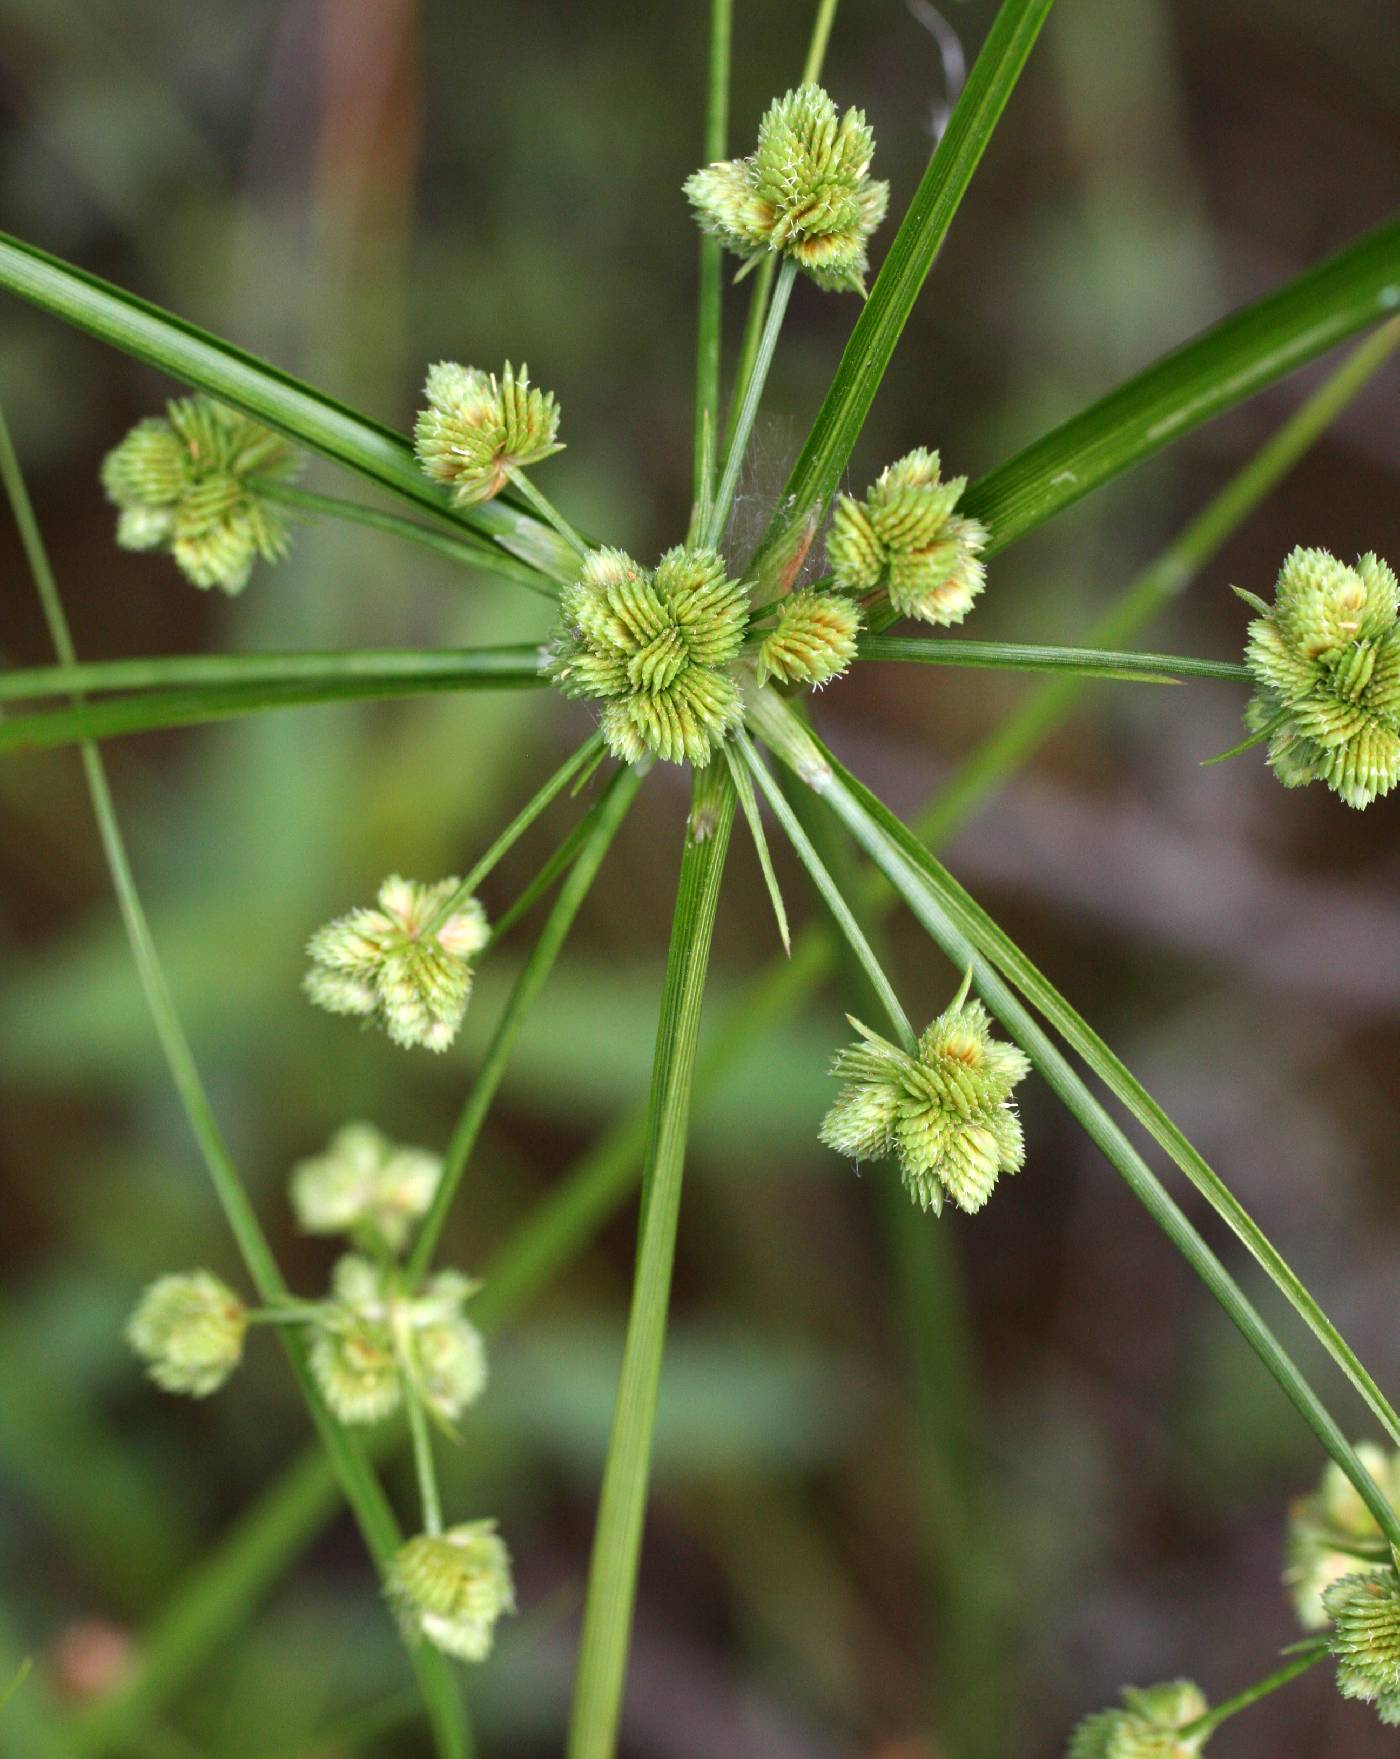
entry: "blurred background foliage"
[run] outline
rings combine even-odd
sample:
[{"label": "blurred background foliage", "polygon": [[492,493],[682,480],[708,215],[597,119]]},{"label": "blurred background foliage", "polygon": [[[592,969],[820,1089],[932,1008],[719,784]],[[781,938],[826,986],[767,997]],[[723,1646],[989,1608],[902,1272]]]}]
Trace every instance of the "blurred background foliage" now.
[{"label": "blurred background foliage", "polygon": [[[833,989],[759,1044],[697,1117],[625,1736],[633,1759],[1038,1759],[1123,1682],[1187,1672],[1225,1696],[1295,1634],[1278,1582],[1283,1508],[1319,1469],[1315,1446],[1204,1294],[1042,1089],[1026,1093],[1030,1164],[981,1217],[900,1229],[887,1168],[857,1179],[815,1142],[842,1005]],[[587,528],[648,558],[677,538],[688,512],[695,238],[678,187],[699,156],[704,9],[603,0],[458,8],[419,0],[0,0],[4,225],[256,350],[403,429],[428,361],[525,359],[561,400],[568,443],[547,488]],[[1353,816],[1321,789],[1285,796],[1255,756],[1203,773],[1197,761],[1238,738],[1239,694],[1216,684],[1167,693],[1102,683],[1020,777],[956,837],[952,863],[1146,1079],[1294,1261],[1384,1383],[1400,1383],[1394,1304],[1400,994],[1395,806]],[[306,1444],[304,1413],[267,1339],[226,1395],[200,1407],[156,1395],[119,1339],[137,1289],[169,1267],[237,1268],[148,1026],[71,752],[0,765],[0,1150],[4,1163],[0,1353],[0,1662],[34,1653],[37,1673],[0,1718],[0,1753],[29,1759],[39,1704],[82,1706],[122,1676],[157,1608]],[[976,475],[1174,343],[1384,218],[1400,173],[1400,81],[1390,0],[1061,0],[919,306],[857,451],[855,484],[917,442]],[[487,962],[462,1040],[446,1058],[410,1057],[308,1007],[297,992],[306,933],[395,870],[430,877],[461,867],[586,725],[578,708],[524,693],[301,711],[113,744],[108,758],[158,939],[223,1122],[294,1284],[318,1289],[330,1255],[290,1227],[285,1172],[351,1115],[425,1145],[444,1140],[529,931]],[[235,603],[193,592],[163,559],[118,553],[96,478],[101,454],[172,387],[35,312],[0,305],[2,390],[85,657],[217,649],[534,640],[544,629],[535,600],[360,530],[311,529]],[[557,1753],[633,1247],[630,1200],[580,1260],[493,1339],[493,1384],[448,1468],[450,1508],[500,1514],[516,1555],[524,1612],[469,1689],[486,1754]],[[624,832],[516,1056],[449,1234],[452,1256],[476,1270],[594,1137],[645,1091],[684,799],[675,774],[657,776]],[[401,1701],[408,1675],[352,1527],[337,1515],[187,1688],[117,1750],[163,1758],[419,1753],[416,1725],[323,1737],[350,1710]],[[973,634],[1070,642],[1300,400],[1316,371],[1219,422],[998,559]],[[1235,658],[1246,618],[1227,583],[1265,591],[1291,543],[1400,552],[1395,373],[1374,383],[1148,638],[1147,645]],[[911,811],[1028,687],[998,676],[867,667],[817,705],[828,736],[893,804]],[[897,213],[916,183],[946,91],[924,0],[844,0],[827,67],[834,95],[868,108]],[[779,354],[746,507],[757,521],[834,367],[854,303],[800,286]],[[1394,1743],[1365,1710],[1339,1702],[1323,1670],[1220,1734],[1211,1752],[1361,1759]],[[734,144],[800,67],[807,7],[737,5]],[[775,946],[752,852],[739,848],[726,881],[710,1019]],[[36,604],[6,524],[3,660],[47,660]],[[914,932],[894,930],[890,956],[910,1011],[930,1016],[954,980]],[[577,811],[566,804],[489,881],[499,912]],[[945,0],[945,21],[973,52],[991,0]],[[921,1333],[900,1290],[911,1267],[925,1296]]]}]

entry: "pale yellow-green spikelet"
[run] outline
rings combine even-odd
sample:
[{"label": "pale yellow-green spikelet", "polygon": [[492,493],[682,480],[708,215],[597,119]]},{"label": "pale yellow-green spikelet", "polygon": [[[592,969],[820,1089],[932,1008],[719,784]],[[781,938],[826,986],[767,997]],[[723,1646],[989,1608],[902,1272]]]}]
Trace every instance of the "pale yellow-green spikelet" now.
[{"label": "pale yellow-green spikelet", "polygon": [[395,1554],[386,1577],[386,1592],[407,1636],[412,1640],[425,1639],[444,1652],[468,1662],[484,1661],[492,1648],[495,1627],[501,1616],[516,1610],[510,1555],[492,1520],[483,1520],[455,1525],[439,1535],[422,1534],[408,1540]]},{"label": "pale yellow-green spikelet", "polygon": [[687,178],[685,189],[702,229],[719,238],[726,248],[751,261],[770,251],[788,255],[824,289],[864,292],[868,240],[885,215],[889,186],[868,176],[875,140],[862,112],[850,108],[842,117],[823,88],[807,83],[773,102],[761,122],[756,150],[749,158],[713,163]]},{"label": "pale yellow-green spikelet", "polygon": [[[1291,1506],[1287,1527],[1285,1580],[1301,1624],[1307,1629],[1320,1629],[1328,1622],[1322,1599],[1329,1586],[1346,1575],[1387,1567],[1387,1557],[1381,1555],[1373,1565],[1355,1555],[1359,1547],[1373,1546],[1382,1551],[1382,1530],[1350,1480],[1333,1461],[1324,1467],[1317,1489]],[[1353,1451],[1392,1503],[1400,1510],[1400,1453],[1389,1453],[1372,1442],[1359,1442]]]},{"label": "pale yellow-green spikelet", "polygon": [[170,401],[165,417],[140,421],[104,460],[101,472],[102,487],[118,510],[117,541],[122,547],[138,550],[165,548],[188,579],[202,588],[218,587],[233,595],[244,588],[256,560],[276,561],[286,553],[290,529],[288,512],[260,485],[284,483],[297,473],[298,456],[286,441],[246,416],[205,396]]},{"label": "pale yellow-green spikelet", "polygon": [[1373,1704],[1382,1723],[1400,1725],[1400,1577],[1393,1568],[1349,1575],[1332,1584],[1323,1595],[1324,1609],[1333,1626],[1328,1643],[1337,1662],[1337,1686],[1342,1695]]},{"label": "pale yellow-green spikelet", "polygon": [[885,469],[863,501],[841,496],[835,509],[826,548],[836,586],[846,593],[867,593],[881,586],[897,614],[944,627],[961,622],[985,586],[985,568],[979,557],[987,536],[980,523],[954,512],[967,485],[964,477],[941,480],[939,454],[920,447]]},{"label": "pale yellow-green spikelet", "polygon": [[654,569],[646,569],[618,549],[596,550],[584,559],[578,576],[560,595],[560,622],[544,669],[567,696],[601,701],[601,730],[610,752],[624,762],[635,763],[648,756],[703,767],[743,716],[739,685],[728,669],[742,647],[749,611],[748,595],[740,584],[728,577],[724,559],[715,550],[678,547],[667,552]]},{"label": "pale yellow-green spikelet", "polygon": [[1001,1173],[1016,1173],[1024,1163],[1024,1137],[1010,1093],[1029,1070],[1029,1062],[1017,1047],[992,1038],[991,1024],[980,1002],[960,997],[925,1030],[913,1056],[853,1020],[862,1041],[838,1053],[832,1072],[845,1084],[822,1124],[821,1139],[830,1147],[857,1160],[893,1154],[908,1190],[920,1207],[940,1213],[946,1195],[967,1214],[983,1207]]},{"label": "pale yellow-green spikelet", "polygon": [[451,487],[454,505],[466,506],[492,499],[506,485],[511,470],[537,464],[563,449],[557,438],[559,410],[554,396],[530,385],[525,365],[517,373],[507,361],[500,376],[453,362],[439,362],[429,369],[424,390],[426,405],[415,418],[414,449],[426,475]]},{"label": "pale yellow-green spikelet", "polygon": [[855,656],[860,625],[859,606],[843,594],[804,589],[780,602],[777,625],[764,637],[758,651],[758,677],[761,684],[771,677],[784,683],[820,686],[845,673]]},{"label": "pale yellow-green spikelet", "polygon": [[421,1149],[397,1146],[371,1125],[355,1122],[338,1131],[322,1154],[300,1161],[293,1169],[290,1190],[293,1207],[303,1231],[316,1234],[343,1234],[397,1253],[405,1245],[412,1223],[426,1212],[441,1177],[442,1157]]},{"label": "pale yellow-green spikelet", "polygon": [[1192,1759],[1204,1749],[1204,1739],[1183,1737],[1181,1731],[1208,1712],[1207,1699],[1192,1682],[1180,1680],[1144,1688],[1125,1688],[1122,1693],[1123,1707],[1096,1712],[1082,1720],[1072,1735],[1066,1759]]},{"label": "pale yellow-green spikelet", "polygon": [[309,1366],[331,1411],[343,1424],[358,1425],[376,1423],[397,1410],[402,1398],[402,1383],[388,1296],[379,1270],[369,1259],[353,1254],[339,1259],[333,1274],[332,1299],[324,1306],[313,1325],[308,1357]]},{"label": "pale yellow-green spikelet", "polygon": [[1258,686],[1244,714],[1251,733],[1269,733],[1268,759],[1278,779],[1289,788],[1321,780],[1351,806],[1362,809],[1400,783],[1400,623],[1397,619],[1397,581],[1389,566],[1370,553],[1349,568],[1324,550],[1298,548],[1288,555],[1279,574],[1274,603],[1248,626],[1245,658]]},{"label": "pale yellow-green spikelet", "polygon": [[128,1323],[125,1336],[134,1350],[146,1360],[149,1377],[165,1391],[204,1398],[222,1386],[241,1361],[247,1325],[246,1307],[237,1295],[220,1280],[203,1270],[161,1277],[148,1287]]},{"label": "pale yellow-green spikelet", "polygon": [[430,885],[394,876],[382,884],[375,908],[360,908],[327,924],[311,938],[307,949],[311,964],[303,987],[314,1002],[331,1012],[361,1016],[377,1021],[396,1044],[442,1052],[453,1042],[465,1012],[473,981],[472,957],[485,945],[488,935],[485,913],[475,897],[459,901],[441,924],[433,926],[437,913],[457,891],[458,881],[449,879]]}]

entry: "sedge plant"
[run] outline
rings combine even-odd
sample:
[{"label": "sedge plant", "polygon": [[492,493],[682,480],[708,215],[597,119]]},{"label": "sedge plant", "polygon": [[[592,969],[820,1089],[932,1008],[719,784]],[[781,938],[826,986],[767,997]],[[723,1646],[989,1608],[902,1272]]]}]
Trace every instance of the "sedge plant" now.
[{"label": "sedge plant", "polygon": [[[306,516],[373,526],[543,599],[537,641],[523,647],[235,654],[80,663],[8,432],[0,427],[0,467],[53,638],[58,664],[0,674],[0,700],[32,706],[0,720],[0,753],[77,743],[128,935],[161,1046],[246,1270],[243,1290],[198,1267],[166,1269],[134,1297],[127,1337],[162,1392],[205,1399],[231,1381],[257,1328],[280,1335],[322,1448],[273,1493],[274,1561],[285,1562],[341,1494],[353,1509],[410,1653],[434,1744],[446,1759],[472,1751],[458,1668],[489,1664],[499,1621],[516,1609],[509,1543],[489,1511],[443,1508],[436,1451],[471,1445],[472,1410],[488,1385],[484,1332],[508,1319],[641,1179],[637,1255],[588,1573],[566,1746],[569,1759],[612,1759],[618,1748],[693,1100],[747,1040],[845,958],[871,1017],[831,1017],[832,1100],[811,1141],[902,1186],[918,1228],[975,1227],[1004,1175],[1034,1176],[1036,1145],[1017,1112],[1024,1083],[1042,1082],[1082,1128],[1231,1319],[1314,1436],[1326,1463],[1320,1489],[1293,1511],[1286,1572],[1307,1637],[1280,1667],[1214,1704],[1189,1680],[1129,1687],[1067,1737],[1071,1759],[1197,1754],[1220,1724],[1329,1656],[1342,1693],[1400,1721],[1400,1414],[1293,1267],[1138,1077],[941,862],[931,847],[1014,768],[1088,680],[1236,688],[1248,737],[1285,786],[1330,789],[1338,809],[1368,810],[1400,784],[1400,596],[1384,557],[1336,557],[1303,532],[1271,581],[1239,586],[1254,614],[1232,664],[1126,646],[1395,347],[1400,226],[1385,227],[1178,349],[976,482],[957,472],[957,434],[937,433],[851,482],[851,457],[881,379],[1053,2],[1004,0],[918,187],[894,227],[870,122],[821,83],[835,0],[821,0],[805,66],[736,143],[729,130],[730,0],[713,0],[703,161],[679,190],[701,232],[692,518],[662,555],[639,558],[556,507],[540,481],[569,431],[562,400],[522,366],[428,361],[413,438],[397,435],[239,349],[31,245],[0,236],[0,286],[166,373],[185,390],[112,446],[100,474],[119,542],[203,590],[278,592]],[[509,688],[558,692],[590,730],[462,875],[377,875],[307,928],[305,1002],[383,1035],[382,1056],[452,1055],[481,960],[538,905],[545,911],[442,1151],[393,1142],[353,1110],[322,1151],[287,1171],[298,1226],[345,1244],[325,1290],[289,1289],[221,1132],[141,906],[97,741],[298,705]],[[674,765],[690,782],[648,1099],[542,1204],[479,1282],[437,1261],[441,1237],[520,1031],[638,794]],[[1079,647],[992,642],[962,633],[996,586],[996,555],[1079,499],[1329,348],[1380,326]],[[903,822],[824,743],[817,694],[860,665],[944,665],[1047,673],[1047,682],[919,821]],[[732,512],[773,359],[807,288],[854,314],[831,384],[755,547]],[[705,1060],[698,1035],[724,874],[735,829],[754,840],[784,951]],[[1367,1408],[1384,1443],[1352,1444],[1301,1365],[1123,1129],[1143,1130],[1238,1241]],[[106,1751],[198,1661],[186,1648],[61,1733],[72,1751]],[[588,797],[537,878],[492,922],[479,893],[499,862],[563,797]],[[916,996],[885,969],[876,917],[897,902],[946,957],[946,983]],[[794,938],[764,825],[785,838],[823,908],[822,920]],[[395,503],[391,510],[298,487],[303,456],[320,455]],[[734,376],[721,396],[722,320],[728,267],[750,302]],[[398,1445],[411,1454],[418,1494],[405,1531],[376,1470]],[[188,1592],[217,1603],[224,1579],[249,1580],[239,1535]],[[853,885],[833,837],[869,862]],[[151,1654],[177,1650],[178,1603]],[[1178,713],[1181,691],[1156,690],[1161,714]]]}]

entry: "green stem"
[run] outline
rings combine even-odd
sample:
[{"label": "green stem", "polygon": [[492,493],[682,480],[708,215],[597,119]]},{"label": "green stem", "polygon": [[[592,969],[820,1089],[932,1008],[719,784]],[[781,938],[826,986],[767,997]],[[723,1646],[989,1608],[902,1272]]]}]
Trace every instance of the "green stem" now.
[{"label": "green stem", "polygon": [[582,769],[595,760],[604,747],[601,734],[595,733],[586,740],[532,796],[468,872],[452,893],[439,907],[422,932],[431,936],[474,894],[478,887],[550,803]]},{"label": "green stem", "polygon": [[720,886],[736,800],[726,772],[715,765],[695,775],[693,805],[700,807],[702,790],[718,789],[713,830],[703,842],[687,835],[670,944],[653,1069],[638,1249],[632,1301],[595,1530],[567,1751],[568,1759],[612,1759],[616,1749],[632,1621],[677,1230],[701,1007]]},{"label": "green stem", "polygon": [[1058,673],[1131,682],[1168,683],[1190,678],[1250,684],[1254,678],[1248,667],[1239,663],[1134,651],[1065,647],[957,639],[864,635],[859,642],[858,659],[865,661],[889,661],[969,668]]},{"label": "green stem", "polygon": [[1330,1651],[1326,1639],[1319,1639],[1295,1654],[1280,1668],[1181,1728],[1177,1738],[1184,1746],[1194,1751],[1226,1721],[1292,1681],[1328,1657]]},{"label": "green stem", "polygon": [[60,666],[34,667],[0,672],[0,701],[107,691],[231,685],[249,690],[265,684],[330,683],[359,679],[399,681],[406,678],[441,678],[456,686],[472,680],[509,686],[542,681],[539,675],[537,643],[475,648],[378,649],[158,656]]},{"label": "green stem", "polygon": [[400,1372],[404,1387],[406,1409],[411,1439],[415,1472],[421,1503],[424,1531],[431,1536],[441,1535],[443,1528],[440,1494],[426,1412],[405,1351],[400,1350]]},{"label": "green stem", "polygon": [[539,570],[488,541],[476,538],[458,526],[454,534],[436,530],[397,515],[272,479],[256,478],[250,483],[264,499],[274,501],[310,518],[324,516],[359,525],[412,542],[460,564],[507,579],[553,601],[557,591]]},{"label": "green stem", "polygon": [[410,1289],[417,1285],[428,1268],[457,1191],[526,1016],[548,978],[575,917],[638,790],[641,779],[636,770],[625,766],[615,774],[592,811],[592,825],[508,999],[446,1150],[442,1176],[405,1267],[405,1284]]},{"label": "green stem", "polygon": [[802,74],[802,84],[814,83],[819,80],[827,49],[837,7],[838,0],[820,0],[812,31]]},{"label": "green stem", "polygon": [[[129,863],[100,755],[92,744],[82,746],[82,760],[101,840],[147,1005],[181,1103],[249,1275],[265,1305],[276,1307],[287,1301],[288,1289],[221,1135],[168,988]],[[321,1441],[330,1456],[372,1556],[382,1570],[401,1538],[386,1498],[359,1450],[324,1406],[295,1333],[284,1329],[280,1335]],[[11,503],[54,646],[63,664],[76,665],[76,655],[62,603],[4,417],[0,411],[0,476]],[[461,1699],[440,1655],[416,1650],[411,1655],[443,1759],[465,1759],[471,1748]]]},{"label": "green stem", "polygon": [[744,385],[742,400],[703,543],[710,547],[716,546],[723,535],[737,485],[739,475],[797,272],[797,263],[791,258],[784,258],[780,267],[749,377]]},{"label": "green stem", "polygon": [[512,465],[508,470],[510,480],[518,492],[541,517],[580,557],[589,554],[589,546],[572,525],[537,487],[524,471]]},{"label": "green stem", "polygon": [[[708,457],[718,436],[723,294],[723,248],[718,238],[702,232],[699,253],[698,327],[694,432],[693,499],[698,503],[706,499],[711,491],[712,462]],[[725,158],[728,124],[733,0],[711,0],[704,155],[706,164]]]}]

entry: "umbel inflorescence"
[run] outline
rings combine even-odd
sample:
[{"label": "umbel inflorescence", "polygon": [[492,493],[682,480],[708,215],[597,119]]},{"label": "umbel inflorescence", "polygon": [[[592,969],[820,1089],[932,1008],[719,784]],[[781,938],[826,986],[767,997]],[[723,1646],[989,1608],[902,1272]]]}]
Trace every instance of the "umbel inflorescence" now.
[{"label": "umbel inflorescence", "polygon": [[517,374],[508,361],[499,376],[453,362],[439,362],[429,369],[424,390],[426,405],[418,415],[414,434],[415,450],[424,472],[435,481],[451,486],[453,505],[469,506],[495,497],[517,471],[546,459],[564,448],[557,440],[559,409],[554,396],[530,385],[525,365]]},{"label": "umbel inflorescence", "polygon": [[[290,1182],[292,1204],[303,1227],[320,1234],[343,1234],[372,1253],[350,1252],[336,1261],[327,1295],[317,1301],[284,1294],[272,1308],[251,1308],[229,1287],[206,1271],[162,1276],[147,1288],[128,1324],[127,1337],[155,1382],[167,1391],[203,1398],[222,1386],[240,1363],[249,1325],[294,1327],[304,1340],[307,1363],[329,1411],[340,1423],[354,1426],[380,1423],[403,1407],[447,1434],[487,1386],[485,1343],[463,1309],[480,1284],[455,1270],[445,1268],[416,1281],[399,1259],[414,1227],[429,1211],[442,1171],[441,1159],[421,1149],[395,1145],[367,1123],[354,1123],[338,1131],[322,1154],[296,1164]],[[385,1587],[406,1631],[464,1659],[478,1662],[489,1652],[496,1620],[514,1607],[509,1556],[491,1521],[479,1521],[411,1538],[397,1551]],[[431,1527],[436,1518],[437,1484],[420,1445],[415,1457],[426,1479],[425,1514]]]},{"label": "umbel inflorescence", "polygon": [[131,550],[166,549],[187,579],[203,589],[217,586],[231,595],[242,592],[257,558],[273,563],[286,553],[290,528],[287,512],[270,495],[297,473],[298,455],[284,439],[239,412],[204,395],[169,401],[164,416],[140,421],[106,457],[102,467],[102,487],[118,509],[117,542]]},{"label": "umbel inflorescence", "polygon": [[1361,809],[1392,790],[1400,779],[1400,625],[1397,621],[1397,581],[1394,572],[1374,554],[1363,555],[1350,568],[1322,549],[1295,548],[1285,560],[1278,577],[1273,605],[1241,593],[1260,614],[1249,626],[1246,659],[1258,686],[1244,718],[1252,733],[1268,736],[1268,759],[1279,781],[1291,788],[1320,780],[1349,805]]}]

